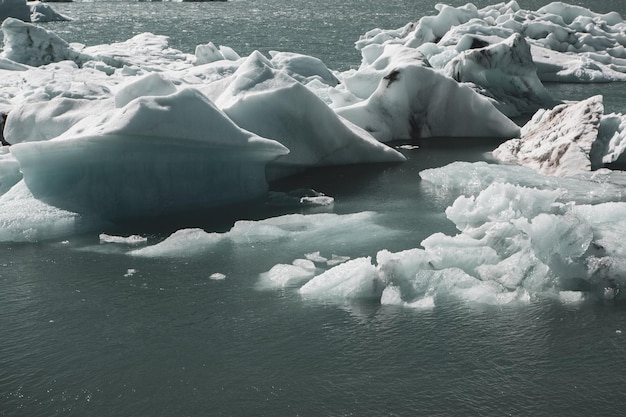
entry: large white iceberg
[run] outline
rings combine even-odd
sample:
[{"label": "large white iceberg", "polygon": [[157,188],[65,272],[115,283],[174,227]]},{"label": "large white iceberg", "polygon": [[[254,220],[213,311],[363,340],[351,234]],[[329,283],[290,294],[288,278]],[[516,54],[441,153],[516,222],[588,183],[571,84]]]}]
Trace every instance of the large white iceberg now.
[{"label": "large white iceberg", "polygon": [[403,156],[391,148],[378,142],[366,132],[339,117],[322,101],[309,90],[284,72],[275,69],[270,61],[259,53],[255,52],[249,56],[233,75],[229,85],[215,102],[238,125],[261,136],[277,140],[288,148],[290,153],[272,162],[272,177],[278,177],[307,167],[365,162],[391,162],[404,160]]},{"label": "large white iceberg", "polygon": [[61,135],[51,140],[19,143],[11,147],[11,152],[18,161],[26,183],[35,197],[58,207],[73,211],[98,213],[105,217],[113,218],[163,214],[169,212],[228,204],[261,195],[266,192],[265,167],[267,162],[289,151],[279,143],[262,138],[241,129],[197,90],[184,89],[177,93],[161,97],[142,97],[132,101],[124,107],[98,116],[85,118]]},{"label": "large white iceberg", "polygon": [[366,100],[346,107],[338,108],[337,113],[365,129],[382,142],[411,139],[448,136],[461,137],[493,137],[508,138],[518,136],[519,127],[495,108],[492,103],[466,86],[427,67],[410,64],[402,67],[397,67],[384,77],[373,94]]}]

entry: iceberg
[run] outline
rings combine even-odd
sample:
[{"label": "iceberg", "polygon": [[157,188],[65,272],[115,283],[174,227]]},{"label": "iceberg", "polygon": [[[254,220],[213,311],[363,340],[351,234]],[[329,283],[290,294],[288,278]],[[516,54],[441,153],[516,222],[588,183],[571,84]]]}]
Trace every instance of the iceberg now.
[{"label": "iceberg", "polygon": [[67,60],[73,61],[80,64],[89,59],[89,58],[74,48],[68,43],[56,35],[42,28],[15,18],[6,18],[2,24],[3,39],[4,45],[2,56],[15,62],[32,66],[40,66],[55,62]]},{"label": "iceberg", "polygon": [[109,219],[160,214],[190,209],[230,204],[264,194],[267,189],[264,170],[268,161],[288,152],[286,148],[276,142],[256,136],[241,129],[196,89],[184,89],[174,94],[160,97],[139,97],[123,107],[104,114],[83,119],[61,135],[51,140],[19,143],[11,147],[11,152],[19,163],[25,182],[35,197],[50,204],[70,211],[96,213]]},{"label": "iceberg", "polygon": [[503,113],[510,116],[514,116],[534,112],[543,106],[557,103],[543,85],[537,74],[537,70],[532,57],[530,47],[522,35],[515,33],[503,41],[492,45],[488,44],[484,47],[465,50],[447,63],[442,71],[459,82],[473,84],[478,92],[493,99],[495,106]]},{"label": "iceberg", "polygon": [[599,161],[592,161],[592,147],[598,135],[598,131],[603,109],[601,96],[595,96],[576,104],[566,104],[558,106],[551,110],[538,112],[521,130],[521,138],[507,141],[492,152],[495,157],[506,162],[516,162],[530,167],[547,175],[565,176],[597,168]]},{"label": "iceberg", "polygon": [[530,167],[546,175],[571,176],[601,168],[607,164],[619,162],[624,150],[625,116],[618,114],[605,115],[601,96],[594,96],[577,103],[562,104],[550,110],[539,110],[521,130],[520,138],[512,139],[503,143],[491,153],[495,158],[506,163],[513,163]]},{"label": "iceberg", "polygon": [[517,136],[519,132],[518,126],[494,107],[492,103],[466,86],[429,68],[417,65],[408,65],[403,67],[398,67],[384,77],[376,90],[367,100],[348,106],[336,109],[337,113],[368,131],[381,142],[433,137],[488,137],[509,138]]},{"label": "iceberg", "polygon": [[284,72],[274,68],[271,62],[256,51],[245,60],[233,75],[229,85],[216,101],[216,105],[222,109],[233,121],[243,128],[264,137],[273,139],[281,143],[290,150],[289,154],[280,157],[270,164],[269,179],[275,179],[314,166],[320,166],[370,162],[397,162],[405,159],[400,153],[376,140],[363,130],[339,117],[329,107],[307,88]]},{"label": "iceberg", "polygon": [[456,7],[440,4],[436,6],[437,14],[433,16],[426,16],[399,29],[385,30],[377,29],[364,34],[356,44],[359,50],[364,51],[374,45],[398,44],[421,50],[430,62],[439,62],[438,67],[443,67],[464,51],[483,48],[499,43],[516,34],[520,35],[530,44],[533,60],[537,65],[538,76],[542,81],[587,82],[626,81],[626,70],[624,50],[626,39],[623,35],[626,24],[618,13],[599,14],[582,7],[554,2],[535,11],[521,9],[516,0],[487,6],[481,9],[472,4]]},{"label": "iceberg", "polygon": [[39,1],[34,2],[30,3],[30,21],[36,23],[59,21],[67,21],[71,20],[69,17],[62,14],[53,9],[50,5],[43,3]]}]

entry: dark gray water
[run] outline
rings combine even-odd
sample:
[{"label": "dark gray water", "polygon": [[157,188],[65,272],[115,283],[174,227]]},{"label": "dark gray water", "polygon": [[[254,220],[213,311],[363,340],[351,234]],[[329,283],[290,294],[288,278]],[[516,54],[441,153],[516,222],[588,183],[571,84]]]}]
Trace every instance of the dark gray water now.
[{"label": "dark gray water", "polygon": [[[511,307],[483,307],[451,302],[425,311],[362,302],[335,304],[302,299],[294,289],[259,290],[257,274],[302,255],[303,247],[226,245],[198,256],[180,259],[144,259],[127,256],[117,246],[99,244],[97,232],[56,241],[33,244],[0,244],[0,416],[471,416],[611,416],[622,415],[626,397],[626,332],[626,305],[597,302],[569,305],[546,301]],[[192,53],[195,44],[211,41],[232,47],[239,52],[276,49],[306,53],[321,57],[331,67],[343,70],[360,62],[352,44],[360,34],[376,26],[396,28],[433,10],[433,2],[395,0],[388,2],[342,1],[234,1],[225,3],[77,3],[54,6],[77,20],[48,26],[67,40],[93,44],[120,41],[143,31],[169,35],[173,46]],[[422,239],[435,232],[455,233],[443,211],[456,197],[439,193],[418,180],[420,170],[459,160],[480,161],[493,144],[481,144],[465,150],[426,146],[405,152],[410,161],[399,165],[338,168],[309,173],[273,186],[278,189],[309,187],[335,197],[334,213],[350,213],[369,210],[382,214],[378,223],[398,233],[378,237],[359,234],[327,237],[316,250],[353,257],[372,256],[381,248],[395,251],[419,246]],[[576,98],[599,93],[607,95],[609,110],[626,112],[624,85],[573,86],[549,86],[561,98]],[[216,230],[227,229],[231,218],[214,214],[150,225],[150,240],[158,240],[180,226],[199,226]],[[241,212],[244,218],[262,218],[269,208],[258,204]],[[625,6],[620,2],[586,2],[598,12]],[[102,231],[127,235],[137,231],[133,224]],[[227,275],[221,282],[208,279],[214,271]]]}]

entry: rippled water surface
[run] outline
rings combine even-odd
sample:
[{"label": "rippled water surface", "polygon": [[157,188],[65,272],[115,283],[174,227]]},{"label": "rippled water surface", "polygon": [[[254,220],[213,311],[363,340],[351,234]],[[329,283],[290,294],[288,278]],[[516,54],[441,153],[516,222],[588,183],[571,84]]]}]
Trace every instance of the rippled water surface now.
[{"label": "rippled water surface", "polygon": [[[483,307],[451,302],[423,311],[363,302],[336,304],[303,299],[294,289],[268,290],[258,288],[258,274],[301,255],[296,248],[277,253],[271,245],[225,245],[201,256],[176,260],[131,258],[112,245],[100,245],[97,233],[37,244],[0,244],[0,416],[424,416],[556,416],[622,415],[626,397],[626,305],[598,302],[566,306],[544,300],[525,306]],[[360,62],[352,44],[360,34],[374,27],[395,28],[432,11],[434,2],[420,0],[362,1],[236,0],[223,3],[143,3],[107,2],[55,4],[54,8],[75,18],[72,22],[46,25],[65,39],[91,45],[123,40],[144,31],[171,36],[172,46],[191,53],[196,44],[209,42],[231,46],[241,54],[278,49],[320,56],[331,68],[346,69]],[[404,151],[410,161],[401,165],[342,168],[309,173],[276,186],[285,188],[310,187],[335,197],[334,212],[347,213],[370,210],[380,213],[379,223],[399,233],[380,237],[354,234],[317,250],[353,257],[374,255],[383,248],[395,251],[419,246],[422,239],[436,232],[455,233],[443,212],[452,199],[419,181],[418,171],[458,160],[480,161],[493,144],[476,144],[466,151],[447,147],[426,147]],[[578,98],[605,93],[610,111],[626,111],[626,87],[619,85],[549,85],[559,98]],[[215,214],[176,220],[176,224],[226,230],[233,218]],[[157,240],[179,226],[152,224],[150,239]],[[623,8],[622,2],[585,2],[599,12]],[[265,207],[251,206],[240,216],[259,219],[268,214]],[[105,231],[126,235],[137,231],[133,224]],[[214,271],[227,275],[222,281],[208,279]],[[519,2],[524,8],[546,3]]]}]

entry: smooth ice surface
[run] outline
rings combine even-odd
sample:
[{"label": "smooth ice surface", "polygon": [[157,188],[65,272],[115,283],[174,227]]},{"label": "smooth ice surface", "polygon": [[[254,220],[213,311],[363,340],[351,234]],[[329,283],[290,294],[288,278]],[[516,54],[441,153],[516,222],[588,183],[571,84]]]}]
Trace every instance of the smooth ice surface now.
[{"label": "smooth ice surface", "polygon": [[[281,247],[284,251],[303,250],[302,257],[309,250],[323,246],[341,245],[357,236],[376,236],[380,237],[392,235],[398,232],[376,224],[378,215],[372,211],[341,215],[332,213],[323,213],[306,215],[292,214],[269,218],[257,221],[245,220],[237,221],[229,231],[224,233],[206,232],[199,228],[178,230],[162,242],[129,252],[132,256],[147,257],[187,257],[210,252],[219,244],[229,244],[246,246],[252,249],[271,243],[274,248]],[[306,257],[314,263],[320,259]],[[287,276],[295,268],[288,267]],[[291,279],[276,278],[281,282]],[[302,263],[294,265],[302,269]]]}]

